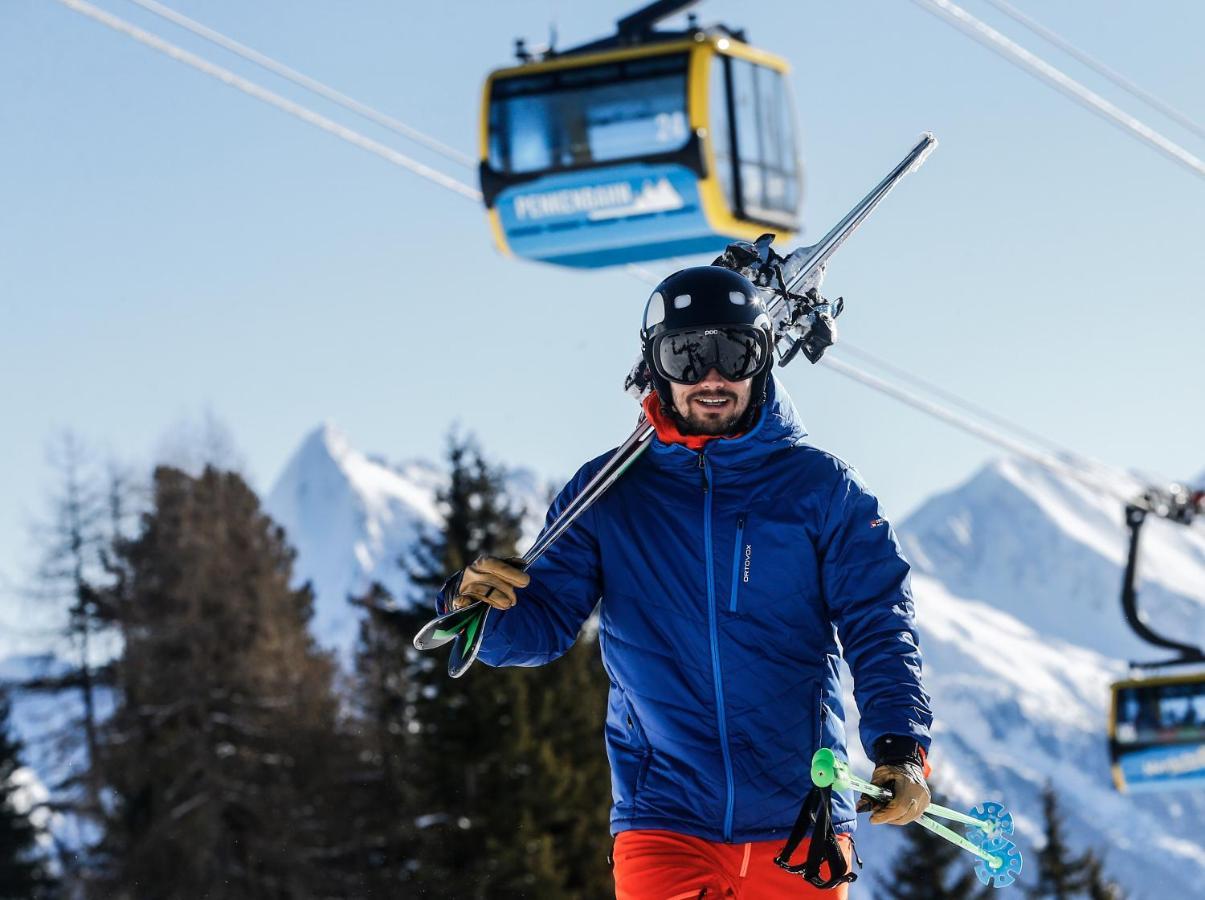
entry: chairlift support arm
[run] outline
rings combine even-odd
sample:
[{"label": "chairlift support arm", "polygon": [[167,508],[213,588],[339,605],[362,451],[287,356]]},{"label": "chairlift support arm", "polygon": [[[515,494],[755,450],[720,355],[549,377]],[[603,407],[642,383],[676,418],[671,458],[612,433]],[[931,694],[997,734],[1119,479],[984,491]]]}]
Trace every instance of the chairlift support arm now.
[{"label": "chairlift support arm", "polygon": [[1200,647],[1180,642],[1160,635],[1149,626],[1139,608],[1136,582],[1141,530],[1148,516],[1152,513],[1180,524],[1191,524],[1197,515],[1205,512],[1205,491],[1188,492],[1174,485],[1171,491],[1148,490],[1139,500],[1126,505],[1126,522],[1130,536],[1129,550],[1122,586],[1122,608],[1127,623],[1138,637],[1155,646],[1177,651],[1180,656],[1174,660],[1154,663],[1132,663],[1136,668],[1153,668],[1171,665],[1192,664],[1205,661],[1205,654]]},{"label": "chairlift support arm", "polygon": [[635,43],[652,31],[659,22],[677,13],[696,5],[700,0],[656,0],[618,20],[616,24],[619,38]]}]

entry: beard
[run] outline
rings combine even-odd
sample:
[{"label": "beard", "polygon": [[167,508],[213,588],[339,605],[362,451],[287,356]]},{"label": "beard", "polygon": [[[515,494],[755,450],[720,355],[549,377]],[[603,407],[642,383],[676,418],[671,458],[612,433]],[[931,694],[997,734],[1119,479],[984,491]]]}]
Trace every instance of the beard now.
[{"label": "beard", "polygon": [[[748,403],[741,405],[738,396],[730,391],[719,390],[693,393],[685,399],[686,413],[682,413],[675,403],[672,408],[672,416],[680,432],[685,435],[725,436],[736,431],[745,414]],[[693,403],[698,398],[726,399],[730,402],[720,410],[712,412]]]}]

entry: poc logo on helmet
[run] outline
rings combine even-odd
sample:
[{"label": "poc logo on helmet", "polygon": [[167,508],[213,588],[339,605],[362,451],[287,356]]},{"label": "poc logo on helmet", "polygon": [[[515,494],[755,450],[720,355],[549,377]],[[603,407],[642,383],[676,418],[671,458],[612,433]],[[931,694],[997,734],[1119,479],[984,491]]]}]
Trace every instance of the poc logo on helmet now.
[{"label": "poc logo on helmet", "polygon": [[704,336],[713,335],[718,335],[720,331],[719,329],[709,329],[704,331]]}]

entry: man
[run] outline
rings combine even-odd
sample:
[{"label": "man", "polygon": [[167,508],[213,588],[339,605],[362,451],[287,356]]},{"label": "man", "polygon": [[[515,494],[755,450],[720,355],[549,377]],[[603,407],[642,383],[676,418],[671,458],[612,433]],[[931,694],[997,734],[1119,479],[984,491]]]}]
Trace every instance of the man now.
[{"label": "man", "polygon": [[[543,665],[567,651],[601,597],[599,639],[610,688],[605,735],[612,775],[615,879],[617,898],[845,897],[846,885],[824,893],[773,863],[810,787],[810,756],[821,746],[845,753],[844,713],[837,668],[842,651],[854,675],[862,744],[876,764],[873,780],[894,790],[895,800],[873,812],[872,823],[904,824],[918,817],[930,800],[923,773],[932,717],[921,677],[906,561],[876,501],[846,464],[808,444],[792,402],[773,377],[770,320],[754,286],[734,271],[710,266],[682,270],[661,282],[647,304],[640,337],[653,387],[643,409],[658,432],[649,449],[525,574],[500,559],[481,558],[447,583],[438,603],[441,612],[481,600],[506,613],[490,617],[479,658],[491,665]],[[856,817],[849,800],[835,793],[832,820],[846,858]],[[557,498],[548,515],[551,522],[610,455],[586,464]]]}]

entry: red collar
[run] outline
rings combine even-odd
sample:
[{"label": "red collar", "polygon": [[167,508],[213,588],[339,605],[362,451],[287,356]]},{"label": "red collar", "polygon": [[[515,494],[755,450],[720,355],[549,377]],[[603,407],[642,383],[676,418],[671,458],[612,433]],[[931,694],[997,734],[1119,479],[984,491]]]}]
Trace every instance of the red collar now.
[{"label": "red collar", "polygon": [[642,406],[647,419],[654,426],[657,436],[663,443],[670,444],[674,443],[682,445],[693,451],[700,451],[709,441],[717,438],[730,439],[742,436],[744,432],[738,434],[717,436],[709,435],[683,435],[672,418],[662,411],[660,398],[654,390],[644,399]]}]

